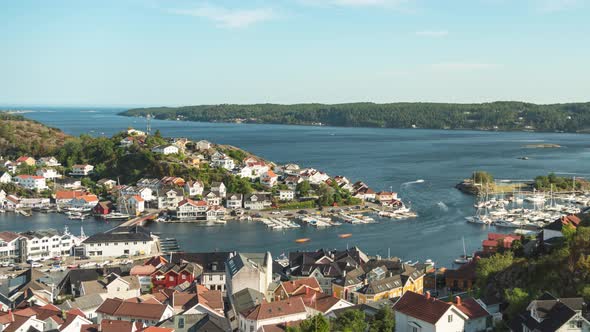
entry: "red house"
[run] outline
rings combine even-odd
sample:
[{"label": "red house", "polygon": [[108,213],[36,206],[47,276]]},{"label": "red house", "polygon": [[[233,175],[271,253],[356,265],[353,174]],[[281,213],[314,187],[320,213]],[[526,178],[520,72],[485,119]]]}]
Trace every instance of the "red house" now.
[{"label": "red house", "polygon": [[178,264],[171,263],[160,266],[151,276],[152,278],[152,284],[154,287],[154,292],[160,289],[176,287],[181,284],[186,282],[191,283],[195,280],[195,269],[194,265],[190,263]]},{"label": "red house", "polygon": [[102,201],[104,202],[99,202],[93,209],[94,214],[102,215],[106,215],[110,213],[113,209],[113,204],[109,201]]},{"label": "red house", "polygon": [[521,240],[521,236],[514,234],[508,234],[488,233],[488,240],[483,240],[482,243],[483,251],[489,254],[498,252],[498,248],[509,249],[512,247],[512,242],[516,240]]}]

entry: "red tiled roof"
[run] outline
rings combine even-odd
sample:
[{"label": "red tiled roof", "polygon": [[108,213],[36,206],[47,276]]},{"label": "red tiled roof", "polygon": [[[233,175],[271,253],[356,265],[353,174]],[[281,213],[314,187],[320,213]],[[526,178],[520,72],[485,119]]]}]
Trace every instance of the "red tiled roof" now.
[{"label": "red tiled roof", "polygon": [[193,206],[207,206],[207,203],[204,201],[203,200],[195,201],[188,198],[186,198],[177,204],[179,205],[177,206],[182,206],[188,204],[192,205]]},{"label": "red tiled roof", "polygon": [[425,296],[409,291],[408,290],[394,306],[394,310],[414,318],[422,320],[431,324],[436,324],[452,305],[443,301],[433,298],[428,298]]},{"label": "red tiled roof", "polygon": [[135,196],[131,196],[138,202],[144,202],[144,200],[141,196],[137,195],[133,195]]},{"label": "red tiled roof", "polygon": [[489,314],[475,299],[471,298],[461,299],[459,303],[455,305],[459,310],[469,317],[469,319],[474,319],[488,316]]},{"label": "red tiled roof", "polygon": [[38,180],[43,179],[45,178],[43,176],[29,175],[18,175],[17,178],[24,179],[34,179]]},{"label": "red tiled roof", "polygon": [[296,297],[285,300],[267,303],[263,303],[257,306],[244,314],[245,317],[250,320],[261,320],[286,316],[307,312],[303,301],[300,297]]},{"label": "red tiled roof", "polygon": [[141,331],[143,332],[171,332],[176,331],[172,328],[167,328],[152,326],[151,326],[143,330]]},{"label": "red tiled roof", "polygon": [[155,266],[151,265],[137,265],[132,267],[130,271],[130,275],[135,275],[146,276],[150,275],[156,270]]},{"label": "red tiled roof", "polygon": [[314,277],[304,278],[295,280],[287,281],[282,283],[282,286],[287,294],[290,295],[305,294],[305,288],[310,288],[314,290],[321,291],[321,288],[316,278]]},{"label": "red tiled roof", "polygon": [[96,311],[97,312],[113,316],[136,317],[147,318],[153,320],[160,319],[168,306],[160,304],[129,302],[118,299],[106,299]]},{"label": "red tiled roof", "polygon": [[56,199],[60,200],[63,199],[72,199],[76,197],[80,197],[86,194],[84,191],[78,191],[57,191],[55,194]]},{"label": "red tiled roof", "polygon": [[0,240],[4,241],[5,242],[10,242],[20,237],[20,235],[16,233],[8,231],[2,231],[4,232],[0,232]]}]

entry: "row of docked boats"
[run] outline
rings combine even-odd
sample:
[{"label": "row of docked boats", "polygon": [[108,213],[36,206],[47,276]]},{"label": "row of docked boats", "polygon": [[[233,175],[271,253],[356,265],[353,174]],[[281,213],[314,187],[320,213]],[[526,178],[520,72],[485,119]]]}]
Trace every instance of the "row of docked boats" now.
[{"label": "row of docked boats", "polygon": [[542,228],[549,223],[567,214],[571,214],[580,212],[581,208],[587,206],[590,199],[586,200],[586,195],[577,195],[573,194],[563,195],[556,195],[552,193],[547,194],[534,192],[532,195],[525,196],[521,195],[514,195],[508,199],[500,196],[482,200],[475,204],[476,210],[476,214],[465,218],[467,222],[476,224],[493,225],[499,227],[511,228],[534,229]]}]

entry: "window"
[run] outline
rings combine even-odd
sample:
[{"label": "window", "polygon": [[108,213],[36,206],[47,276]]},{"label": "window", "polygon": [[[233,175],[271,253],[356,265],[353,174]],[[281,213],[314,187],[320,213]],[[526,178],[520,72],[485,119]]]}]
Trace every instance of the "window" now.
[{"label": "window", "polygon": [[209,275],[209,281],[212,281],[213,280],[213,276],[211,275]]},{"label": "window", "polygon": [[179,317],[178,320],[178,324],[177,324],[179,329],[180,329],[184,328],[185,320],[184,322],[184,317]]},{"label": "window", "polygon": [[448,320],[449,324],[451,322],[453,322],[453,315],[448,315]]},{"label": "window", "polygon": [[412,327],[412,332],[418,332],[418,328],[416,327]]},{"label": "window", "polygon": [[128,245],[130,244],[127,242],[125,242],[126,247]]},{"label": "window", "polygon": [[186,279],[186,275],[184,273],[182,276],[183,281],[184,280]]},{"label": "window", "polygon": [[169,281],[174,281],[174,277],[172,276],[170,276],[169,279]]}]

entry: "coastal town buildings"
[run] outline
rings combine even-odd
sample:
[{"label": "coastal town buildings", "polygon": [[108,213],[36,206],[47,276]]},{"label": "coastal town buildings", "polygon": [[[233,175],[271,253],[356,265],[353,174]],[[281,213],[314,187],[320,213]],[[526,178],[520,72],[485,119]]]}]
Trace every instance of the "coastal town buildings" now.
[{"label": "coastal town buildings", "polygon": [[585,306],[583,298],[558,298],[549,293],[544,293],[538,298],[530,302],[524,311],[519,313],[510,321],[508,325],[511,332],[542,331],[573,331],[577,332],[588,331],[590,328],[590,322],[584,314]]},{"label": "coastal town buildings", "polygon": [[105,300],[100,307],[96,310],[97,316],[97,321],[101,321],[106,319],[139,322],[147,326],[154,326],[158,323],[167,319],[174,315],[174,311],[171,306],[159,303],[135,302],[126,301],[116,298]]},{"label": "coastal town buildings", "polygon": [[8,264],[22,261],[24,257],[21,254],[25,248],[27,242],[18,234],[13,232],[7,231],[2,231],[0,234],[0,264]]},{"label": "coastal town buildings", "polygon": [[[226,277],[228,295],[232,295],[245,288],[249,288],[267,295],[268,287],[273,280],[272,275],[272,270],[273,264],[270,252],[264,253],[239,253],[228,259],[226,269],[227,274]],[[268,300],[272,296],[267,296]]]},{"label": "coastal town buildings", "polygon": [[171,145],[162,145],[152,148],[152,152],[156,153],[165,154],[163,155],[177,154],[180,152],[178,147],[174,145],[170,144]]},{"label": "coastal town buildings", "polygon": [[0,183],[7,184],[12,182],[12,177],[9,172],[2,172],[2,174],[0,176]]},{"label": "coastal town buildings", "polygon": [[245,196],[243,206],[244,204],[244,208],[252,210],[261,210],[270,207],[272,204],[271,198],[269,194],[261,193],[253,193]]},{"label": "coastal town buildings", "polygon": [[43,157],[39,158],[36,162],[36,166],[41,167],[57,167],[61,166],[61,164],[55,157],[51,156],[47,157]]},{"label": "coastal town buildings", "polygon": [[91,257],[96,256],[118,257],[124,255],[132,256],[133,255],[149,255],[157,252],[155,245],[157,237],[153,235],[146,229],[140,226],[134,226],[130,227],[119,227],[104,233],[97,233],[86,238],[81,244],[86,254]]},{"label": "coastal town buildings", "polygon": [[461,331],[465,331],[466,321],[470,318],[453,304],[445,302],[435,298],[431,297],[430,292],[423,295],[412,292],[406,292],[394,306],[395,318],[396,323],[395,330],[397,332],[433,331],[431,332]]},{"label": "coastal town buildings", "polygon": [[235,167],[235,163],[233,159],[225,154],[221,152],[217,151],[211,157],[211,166],[223,168],[227,170],[233,170]]}]

